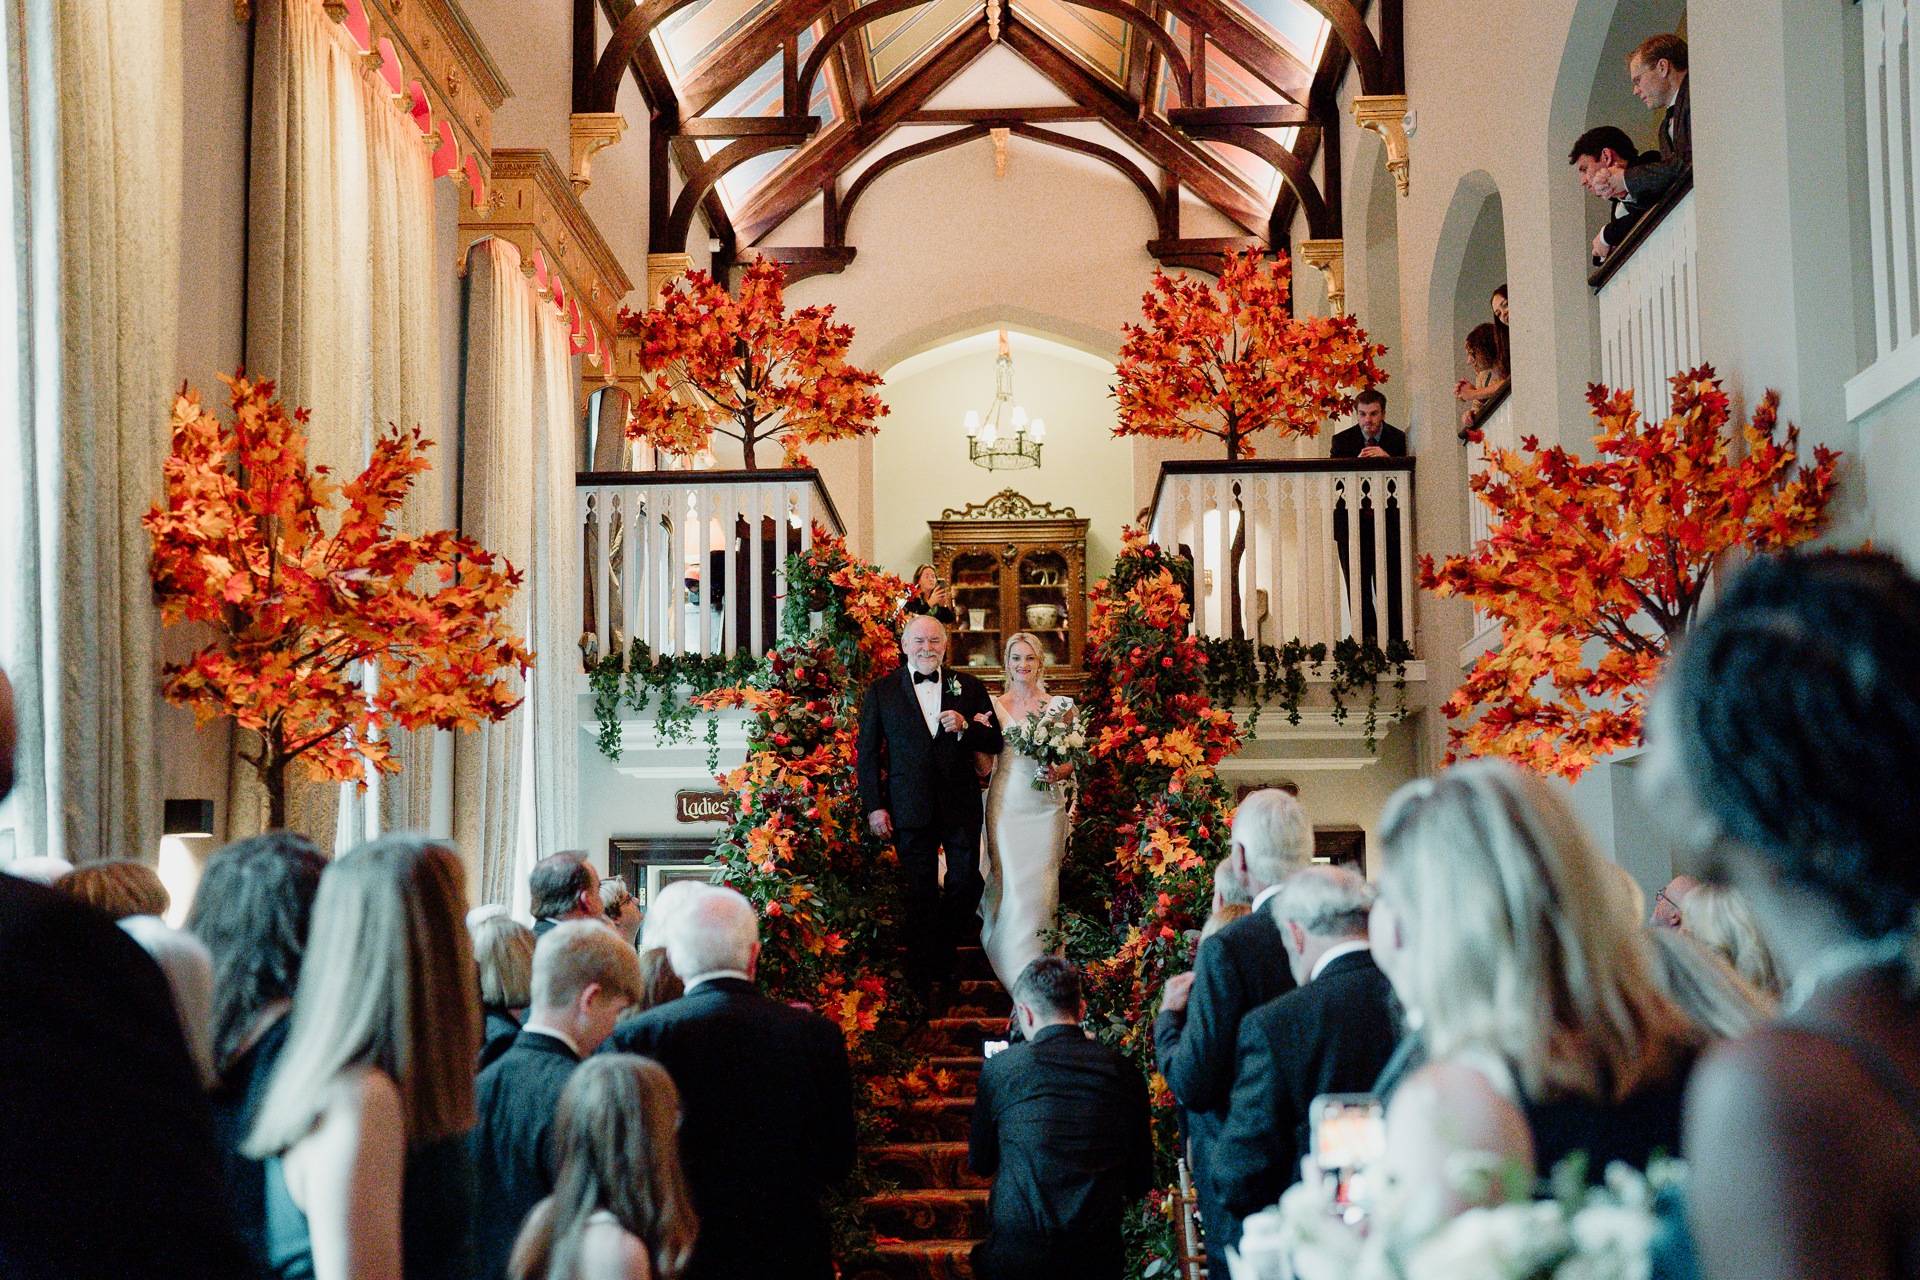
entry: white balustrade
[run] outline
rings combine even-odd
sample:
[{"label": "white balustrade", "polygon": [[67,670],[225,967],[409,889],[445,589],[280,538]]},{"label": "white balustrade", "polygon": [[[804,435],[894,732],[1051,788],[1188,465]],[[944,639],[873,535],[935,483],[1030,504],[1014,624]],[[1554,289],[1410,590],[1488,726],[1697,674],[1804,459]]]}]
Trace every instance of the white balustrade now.
[{"label": "white balustrade", "polygon": [[585,566],[579,629],[584,658],[591,663],[608,654],[627,654],[635,640],[645,641],[653,654],[761,655],[777,642],[787,557],[810,547],[815,521],[838,534],[843,528],[823,485],[813,470],[593,473],[579,476],[575,498]]},{"label": "white balustrade", "polygon": [[[1371,638],[1384,647],[1389,639],[1413,640],[1413,459],[1164,463],[1149,523],[1150,536],[1165,550],[1191,555],[1195,576],[1194,629],[1204,637],[1233,637],[1236,593],[1240,611],[1239,635],[1255,643],[1279,645],[1293,639],[1329,645],[1346,636],[1366,633],[1369,616],[1378,619]],[[1237,568],[1238,592],[1229,589]]]},{"label": "white balustrade", "polygon": [[1629,241],[1618,251],[1627,255],[1597,287],[1601,345],[1601,381],[1614,390],[1630,390],[1642,415],[1664,420],[1671,404],[1671,377],[1702,363],[1699,334],[1695,202],[1690,186],[1637,242]]},{"label": "white balustrade", "polygon": [[1913,25],[1920,17],[1920,0],[1861,0],[1857,6],[1863,29],[1864,107],[1876,347],[1876,361],[1846,384],[1848,418],[1860,417],[1920,378],[1920,257],[1920,118],[1920,49],[1914,48]]}]

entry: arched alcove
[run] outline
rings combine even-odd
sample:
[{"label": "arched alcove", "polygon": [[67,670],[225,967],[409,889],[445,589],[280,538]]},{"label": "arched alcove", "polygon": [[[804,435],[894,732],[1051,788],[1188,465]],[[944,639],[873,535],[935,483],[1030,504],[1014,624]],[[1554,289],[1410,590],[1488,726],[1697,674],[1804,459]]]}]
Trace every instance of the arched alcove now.
[{"label": "arched alcove", "polygon": [[1388,377],[1388,394],[1405,393],[1401,299],[1399,240],[1399,197],[1395,180],[1387,168],[1385,147],[1368,134],[1360,147],[1355,168],[1366,184],[1357,188],[1364,196],[1364,247],[1357,279],[1349,278],[1349,306],[1374,339],[1387,345],[1387,352],[1380,362]]},{"label": "arched alcove", "polygon": [[[1485,170],[1476,170],[1463,175],[1457,183],[1438,237],[1433,271],[1428,290],[1427,332],[1437,370],[1453,369],[1452,377],[1423,379],[1434,400],[1419,407],[1436,417],[1416,447],[1437,466],[1432,478],[1445,485],[1464,487],[1466,474],[1464,451],[1452,446],[1462,409],[1451,393],[1457,378],[1471,376],[1464,352],[1464,338],[1473,327],[1491,318],[1490,293],[1508,278],[1503,202],[1496,183]],[[1464,510],[1458,528],[1436,531],[1451,545],[1465,545],[1467,529]],[[1526,379],[1523,370],[1516,378],[1516,387]],[[1442,459],[1453,459],[1450,468]]]}]

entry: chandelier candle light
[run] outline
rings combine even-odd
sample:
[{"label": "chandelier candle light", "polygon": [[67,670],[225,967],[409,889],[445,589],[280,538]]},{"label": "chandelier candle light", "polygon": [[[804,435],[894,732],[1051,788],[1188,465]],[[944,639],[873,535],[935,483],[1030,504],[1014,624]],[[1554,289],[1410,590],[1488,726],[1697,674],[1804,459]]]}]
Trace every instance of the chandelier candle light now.
[{"label": "chandelier candle light", "polygon": [[1024,410],[1013,403],[1012,370],[1008,331],[1000,330],[996,367],[996,388],[993,401],[984,416],[972,410],[967,411],[964,418],[970,461],[987,469],[1011,469],[1040,466],[1045,427],[1041,418],[1029,420]]}]

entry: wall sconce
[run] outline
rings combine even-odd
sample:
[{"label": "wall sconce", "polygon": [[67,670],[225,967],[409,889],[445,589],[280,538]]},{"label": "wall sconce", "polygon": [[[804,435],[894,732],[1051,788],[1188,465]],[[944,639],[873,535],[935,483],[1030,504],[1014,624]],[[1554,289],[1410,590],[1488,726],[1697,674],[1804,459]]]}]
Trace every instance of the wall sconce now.
[{"label": "wall sconce", "polygon": [[214,833],[214,802],[210,799],[166,799],[164,805],[163,834],[170,836],[211,838]]}]

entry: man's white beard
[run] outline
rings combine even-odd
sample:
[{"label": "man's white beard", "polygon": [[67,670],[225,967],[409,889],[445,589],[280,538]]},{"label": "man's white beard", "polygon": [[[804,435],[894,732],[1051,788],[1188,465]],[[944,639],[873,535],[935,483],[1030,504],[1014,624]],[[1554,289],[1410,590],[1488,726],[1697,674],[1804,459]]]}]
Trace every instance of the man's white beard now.
[{"label": "man's white beard", "polygon": [[908,659],[911,668],[921,675],[935,673],[941,665],[941,656],[936,655],[929,657],[916,657]]}]

